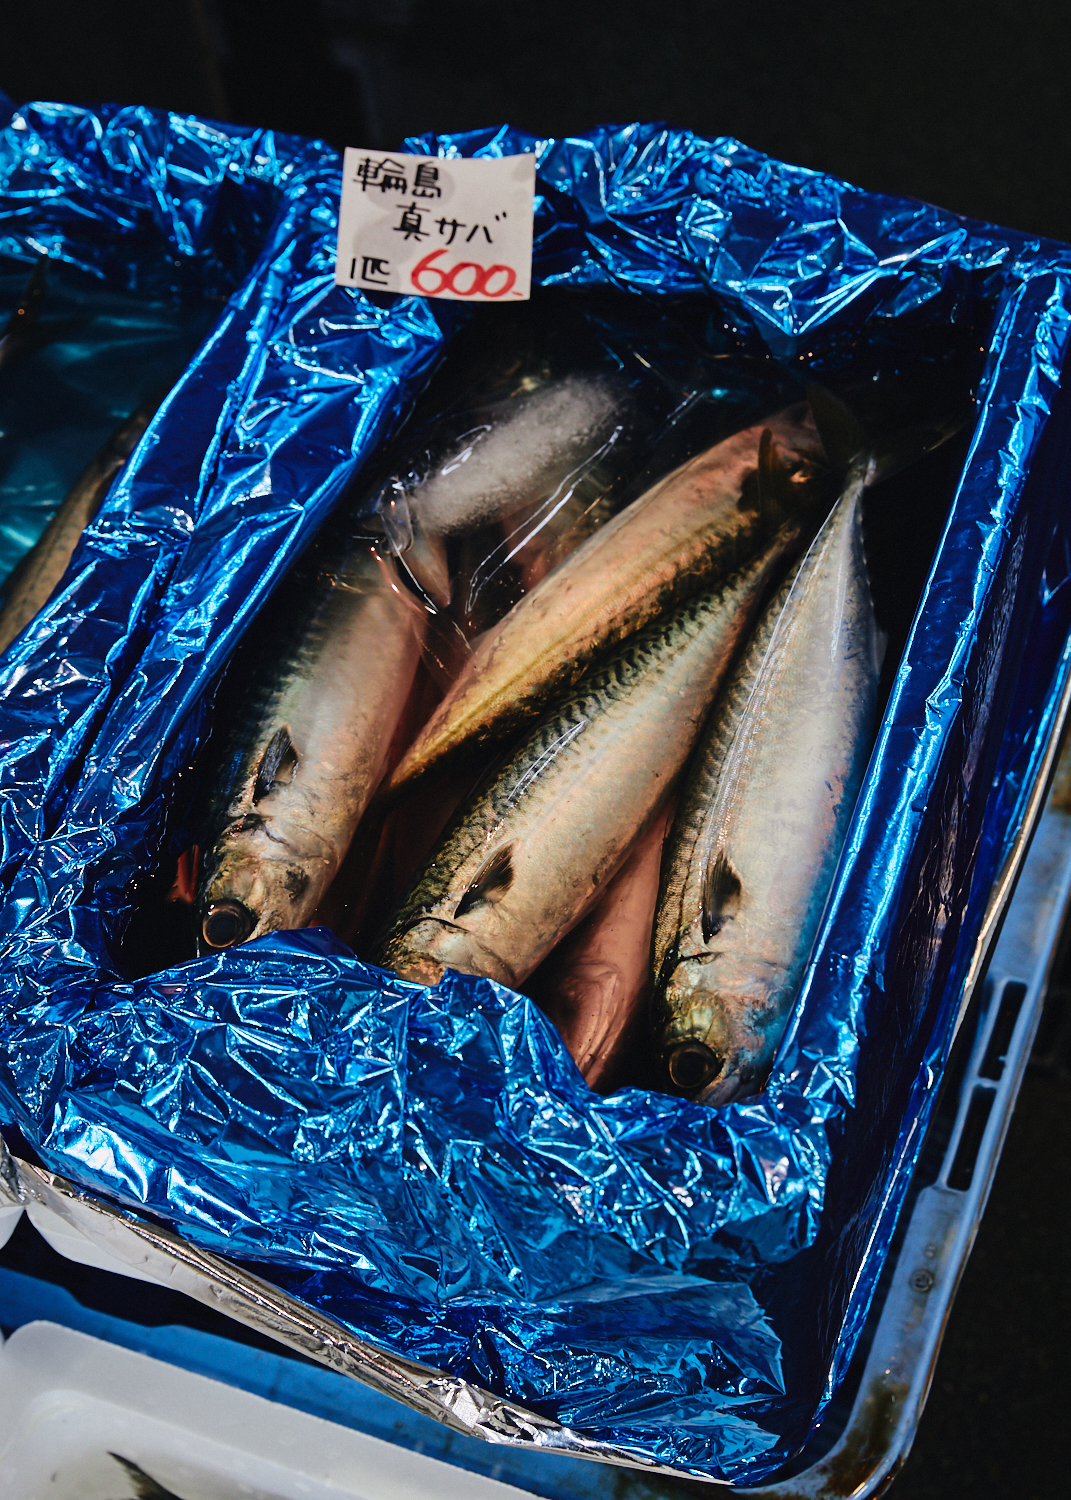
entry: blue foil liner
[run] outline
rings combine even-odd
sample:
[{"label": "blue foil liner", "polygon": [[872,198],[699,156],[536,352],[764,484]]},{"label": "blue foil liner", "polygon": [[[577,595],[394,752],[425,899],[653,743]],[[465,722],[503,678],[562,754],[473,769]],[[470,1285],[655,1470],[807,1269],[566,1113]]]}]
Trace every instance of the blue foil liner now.
[{"label": "blue foil liner", "polygon": [[76,554],[61,591],[4,657],[0,690],[0,1087],[4,1112],[51,1167],[257,1269],[382,1345],[479,1383],[634,1457],[710,1477],[757,1482],[799,1448],[851,1357],[935,1098],[992,882],[1014,837],[1065,675],[1071,607],[1067,393],[1060,387],[1071,313],[1071,251],[775,162],[732,141],[637,125],[551,142],[506,129],[414,140],[409,149],[447,154],[538,154],[535,277],[543,286],[608,287],[648,297],[701,293],[789,367],[851,361],[852,350],[926,342],[980,301],[992,310],[971,447],[889,702],[805,987],[766,1092],[719,1111],[632,1089],[603,1098],[588,1091],[553,1028],[530,1001],[489,982],[449,976],[432,991],[402,983],[359,961],[325,930],[283,933],[134,982],[122,977],[122,935],[149,870],[181,848],[188,764],[207,727],[219,669],[296,550],[419,390],[458,316],[451,304],[364,295],[332,285],[339,162],[326,148],[154,113],[33,106],[0,133],[0,250],[28,258],[39,244],[120,286],[238,281],[220,321],[159,413]]}]

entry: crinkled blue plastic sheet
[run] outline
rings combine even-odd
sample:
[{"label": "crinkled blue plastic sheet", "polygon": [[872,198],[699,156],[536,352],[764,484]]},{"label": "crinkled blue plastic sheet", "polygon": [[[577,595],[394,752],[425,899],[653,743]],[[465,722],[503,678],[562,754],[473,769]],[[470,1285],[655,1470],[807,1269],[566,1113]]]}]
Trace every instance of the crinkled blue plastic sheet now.
[{"label": "crinkled blue plastic sheet", "polygon": [[[158,399],[182,371],[221,309],[222,302],[200,297],[153,299],[116,290],[62,267],[52,266],[47,275],[47,291],[37,330],[42,345],[7,371],[0,383],[0,584],[37,538],[89,461],[144,400]],[[25,262],[0,260],[0,307],[16,305],[28,278]]]},{"label": "crinkled blue plastic sheet", "polygon": [[[26,257],[51,256],[37,330],[45,347],[7,373],[0,385],[0,583],[34,541],[93,454],[145,398],[159,395],[179,374],[229,295],[250,270],[278,209],[283,186],[331,154],[300,139],[255,130],[228,132],[196,119],[171,118],[136,107],[101,114],[42,103],[20,113],[0,155],[5,190],[0,232],[0,286],[6,306],[16,303],[27,276]],[[0,95],[0,124],[8,125],[14,110]]]},{"label": "crinkled blue plastic sheet", "polygon": [[[1063,674],[1071,607],[1066,394],[1059,389],[1071,311],[1071,251],[773,162],[737,143],[640,125],[554,142],[507,130],[413,141],[412,149],[462,154],[537,152],[536,282],[644,294],[715,293],[728,321],[760,335],[785,364],[842,365],[866,340],[931,338],[981,297],[994,310],[971,450],[895,684],[802,998],[765,1094],[718,1111],[634,1089],[603,1098],[587,1090],[553,1028],[529,1001],[489,982],[449,976],[429,992],[365,966],[324,930],[280,934],[132,983],[121,977],[121,937],[145,871],[176,852],[185,770],[206,729],[217,672],[295,551],[416,393],[449,334],[454,305],[341,291],[332,284],[338,163],[327,150],[134,110],[99,114],[37,106],[0,136],[2,247],[28,254],[39,205],[53,250],[126,285],[150,281],[168,257],[221,267],[257,215],[268,182],[277,211],[258,258],[83,541],[62,590],[3,660],[0,801],[4,903],[0,917],[0,1082],[5,1112],[50,1165],[88,1186],[166,1218],[197,1243],[268,1265],[275,1280],[384,1345],[478,1382],[631,1454],[702,1475],[758,1481],[800,1446],[853,1350],[931,1110],[990,885],[1018,825]],[[113,223],[117,173],[135,210]]]}]

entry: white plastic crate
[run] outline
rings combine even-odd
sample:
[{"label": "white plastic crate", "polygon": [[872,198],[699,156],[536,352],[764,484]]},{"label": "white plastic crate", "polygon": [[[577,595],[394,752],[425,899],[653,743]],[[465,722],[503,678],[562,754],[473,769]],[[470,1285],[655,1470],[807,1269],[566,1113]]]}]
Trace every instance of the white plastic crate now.
[{"label": "white plastic crate", "polygon": [[520,1490],[133,1352],[51,1323],[33,1322],[18,1329],[0,1350],[0,1497],[9,1500],[165,1500],[137,1480],[114,1456],[119,1454],[177,1500],[435,1500],[525,1500]]}]

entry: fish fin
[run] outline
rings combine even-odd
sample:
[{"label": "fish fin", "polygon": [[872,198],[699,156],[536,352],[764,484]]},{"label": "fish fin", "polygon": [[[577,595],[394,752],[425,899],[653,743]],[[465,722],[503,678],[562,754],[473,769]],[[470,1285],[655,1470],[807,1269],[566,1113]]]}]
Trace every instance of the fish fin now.
[{"label": "fish fin", "polygon": [[510,845],[496,851],[482,866],[462,896],[454,913],[455,920],[466,914],[482,902],[492,902],[500,898],[509,889],[514,877]]},{"label": "fish fin", "polygon": [[772,536],[793,512],[797,503],[792,475],[777,451],[771,430],[766,427],[760,436],[757,475],[758,506],[765,533]]},{"label": "fish fin", "polygon": [[176,902],[189,905],[195,902],[200,880],[201,859],[199,846],[193,843],[178,858],[176,868],[176,877],[166,899],[170,902]]},{"label": "fish fin", "polygon": [[898,473],[941,445],[962,430],[972,412],[965,412],[936,419],[931,423],[921,423],[906,427],[874,443],[874,474],[871,483],[877,483]]},{"label": "fish fin", "polygon": [[164,1488],[136,1463],[108,1449],[109,1455],[125,1470],[129,1481],[133,1484],[137,1500],[178,1500],[174,1493]]},{"label": "fish fin", "polygon": [[869,463],[868,484],[874,484],[901,471],[958,433],[973,415],[973,405],[941,414],[930,421],[902,427],[885,435],[869,435],[848,407],[828,389],[812,381],[806,388],[807,399],[826,455],[835,470],[847,472],[851,467]]},{"label": "fish fin", "polygon": [[733,907],[738,903],[742,888],[740,879],[723,852],[719,851],[715,858],[708,864],[703,880],[701,918],[704,943],[708,943],[722,928]]},{"label": "fish fin", "polygon": [[266,827],[266,819],[261,815],[250,812],[239,816],[224,828],[220,836],[222,838],[231,838],[258,831]]},{"label": "fish fin", "polygon": [[866,433],[850,409],[828,389],[815,382],[810,382],[806,389],[806,395],[827,459],[835,470],[845,472],[867,452],[870,447]]},{"label": "fish fin", "polygon": [[280,779],[282,771],[295,769],[298,759],[297,754],[293,747],[289,730],[285,725],[275,732],[269,741],[258,767],[252,800],[254,806],[264,797],[268,795]]}]

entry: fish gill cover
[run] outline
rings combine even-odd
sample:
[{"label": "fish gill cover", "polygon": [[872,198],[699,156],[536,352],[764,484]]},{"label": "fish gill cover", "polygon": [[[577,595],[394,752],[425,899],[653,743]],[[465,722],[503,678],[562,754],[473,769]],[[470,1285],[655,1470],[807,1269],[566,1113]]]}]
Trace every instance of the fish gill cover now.
[{"label": "fish gill cover", "polygon": [[196,278],[231,299],[84,537],[61,590],[3,658],[0,731],[0,1093],[4,1115],[51,1167],[257,1269],[383,1346],[488,1387],[631,1457],[700,1475],[757,1481],[798,1448],[845,1367],[862,1323],[942,1073],[959,995],[994,874],[1015,831],[1053,709],[1071,612],[1071,538],[1060,508],[1068,404],[1059,390],[1071,299],[1071,251],[775,162],[735,142],[638,124],[553,142],[506,128],[410,142],[424,153],[537,153],[535,280],[539,286],[700,299],[742,340],[760,340],[787,371],[878,381],[906,360],[939,362],[953,332],[980,354],[975,434],[884,717],[805,986],[765,1093],[719,1110],[633,1088],[603,1097],[588,1090],[556,1031],[530,1001],[488,981],[452,976],[427,990],[365,965],[325,929],[282,932],[137,980],[123,968],[123,936],[150,872],[181,850],[191,762],[211,723],[213,686],[236,643],[304,541],[422,387],[460,315],[451,304],[364,295],[332,284],[340,163],[327,147],[146,111],[37,105],[16,114],[0,136],[0,250],[29,262],[42,248],[112,285],[160,290]]}]

